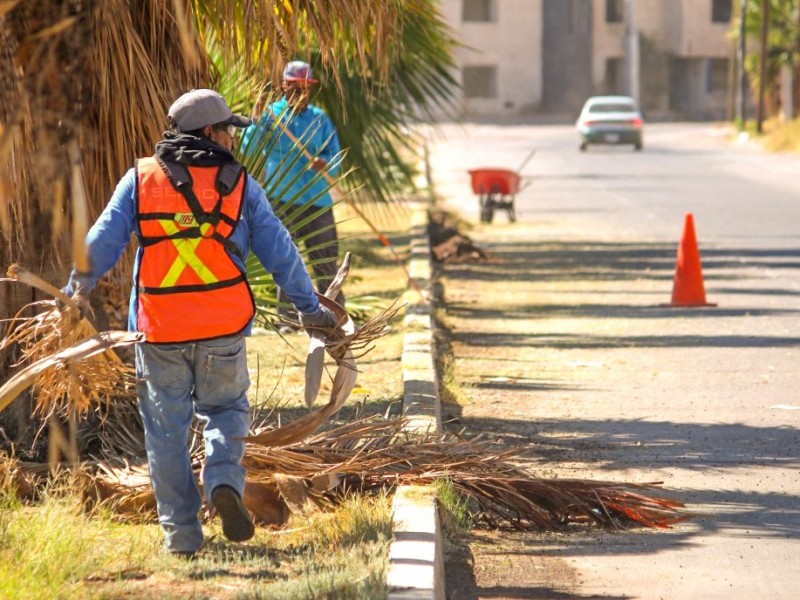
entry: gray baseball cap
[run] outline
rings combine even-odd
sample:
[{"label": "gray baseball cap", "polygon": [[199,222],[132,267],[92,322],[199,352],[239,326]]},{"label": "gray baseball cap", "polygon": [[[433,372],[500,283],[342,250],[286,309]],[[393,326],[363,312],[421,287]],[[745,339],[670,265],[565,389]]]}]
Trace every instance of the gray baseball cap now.
[{"label": "gray baseball cap", "polygon": [[168,116],[172,118],[180,130],[185,132],[201,129],[206,126],[219,124],[230,125],[243,128],[248,126],[253,122],[249,118],[239,115],[233,114],[222,95],[211,89],[195,89],[180,96],[169,108]]}]

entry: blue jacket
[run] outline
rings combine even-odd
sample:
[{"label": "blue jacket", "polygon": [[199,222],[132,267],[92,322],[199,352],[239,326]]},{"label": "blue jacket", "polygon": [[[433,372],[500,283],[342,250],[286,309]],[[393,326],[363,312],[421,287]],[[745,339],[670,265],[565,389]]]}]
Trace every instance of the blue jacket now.
[{"label": "blue jacket", "polygon": [[[313,288],[312,283],[301,257],[286,228],[274,214],[261,186],[248,173],[245,187],[241,217],[230,239],[241,251],[242,256],[246,256],[251,249],[265,269],[272,274],[276,283],[287,293],[300,313],[315,313],[320,307]],[[69,283],[63,290],[71,296],[79,283],[84,293],[88,294],[99,279],[117,263],[134,232],[141,237],[137,222],[136,179],[135,169],[130,169],[119,182],[109,202],[88,233],[86,240],[89,256],[90,272],[84,274],[73,270]],[[137,331],[137,293],[136,284],[142,250],[139,246],[136,255],[133,274],[134,285],[131,293],[128,322],[128,331]],[[229,252],[234,262],[244,270],[244,265],[239,257]],[[250,335],[252,320],[243,334]]]},{"label": "blue jacket", "polygon": [[[312,204],[318,206],[330,206],[334,202],[327,190],[330,186],[322,175],[309,168],[309,160],[287,135],[280,133],[282,125],[304,144],[307,151],[313,156],[318,156],[327,161],[326,172],[333,177],[338,173],[340,165],[340,147],[336,131],[331,121],[321,108],[310,104],[302,113],[291,113],[286,97],[268,105],[264,114],[244,132],[242,146],[243,150],[254,144],[263,144],[266,160],[263,174],[260,178],[267,189],[270,199],[287,202],[299,194],[297,202],[301,204]],[[262,136],[279,135],[272,147]]]}]

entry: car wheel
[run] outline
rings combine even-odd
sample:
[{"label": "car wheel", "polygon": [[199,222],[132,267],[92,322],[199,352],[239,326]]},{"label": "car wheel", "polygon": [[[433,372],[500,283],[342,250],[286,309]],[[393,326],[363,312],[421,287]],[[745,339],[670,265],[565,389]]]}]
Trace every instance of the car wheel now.
[{"label": "car wheel", "polygon": [[582,142],[580,145],[580,151],[586,151],[588,146],[589,145],[585,142]]}]

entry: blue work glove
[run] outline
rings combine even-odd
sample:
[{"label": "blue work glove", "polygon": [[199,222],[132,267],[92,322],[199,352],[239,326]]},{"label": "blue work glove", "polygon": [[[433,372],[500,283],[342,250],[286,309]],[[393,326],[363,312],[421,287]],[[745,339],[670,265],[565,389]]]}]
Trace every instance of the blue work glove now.
[{"label": "blue work glove", "polygon": [[300,313],[300,322],[309,334],[318,331],[327,337],[338,325],[338,321],[335,315],[331,310],[321,304],[319,308],[315,313]]}]

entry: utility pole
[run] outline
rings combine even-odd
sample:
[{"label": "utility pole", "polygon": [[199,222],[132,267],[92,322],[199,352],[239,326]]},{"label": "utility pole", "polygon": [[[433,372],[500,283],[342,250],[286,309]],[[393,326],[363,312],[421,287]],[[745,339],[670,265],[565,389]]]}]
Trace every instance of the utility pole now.
[{"label": "utility pole", "polygon": [[762,0],[762,17],[761,40],[761,48],[759,74],[759,89],[758,100],[757,123],[757,131],[759,134],[763,132],[763,121],[765,117],[765,104],[764,100],[766,83],[766,62],[768,50],[768,25],[770,9],[770,0]]},{"label": "utility pole", "polygon": [[638,33],[635,23],[634,0],[626,0],[627,26],[626,30],[627,44],[626,44],[628,63],[628,72],[629,94],[640,106],[640,69],[639,40]]},{"label": "utility pole", "polygon": [[740,12],[739,35],[738,54],[737,58],[738,62],[738,82],[736,96],[736,120],[740,131],[745,129],[746,119],[746,104],[747,82],[745,66],[746,54],[746,34],[747,12],[747,0],[740,0]]}]

